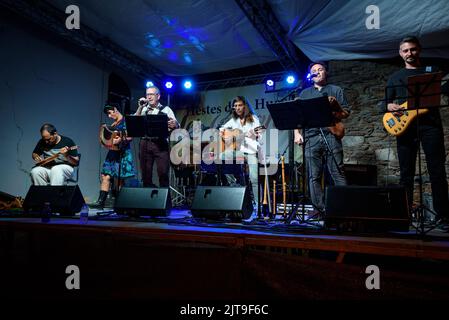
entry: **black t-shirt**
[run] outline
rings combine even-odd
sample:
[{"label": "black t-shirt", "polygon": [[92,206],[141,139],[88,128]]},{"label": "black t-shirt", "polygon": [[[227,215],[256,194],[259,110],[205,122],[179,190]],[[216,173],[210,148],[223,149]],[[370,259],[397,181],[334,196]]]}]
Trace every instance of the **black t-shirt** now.
[{"label": "black t-shirt", "polygon": [[[74,147],[75,145],[73,140],[65,136],[61,136],[61,140],[55,145],[51,146],[47,145],[43,139],[40,139],[37,144],[33,151],[35,153],[46,158],[47,158],[59,152],[61,148],[68,147]],[[67,164],[71,165],[63,155],[59,155],[54,161],[50,162],[47,166],[51,167],[52,165],[61,164]],[[71,156],[76,157],[79,155],[76,149],[72,149],[74,150],[69,150],[68,154]]]},{"label": "black t-shirt", "polygon": [[[408,88],[407,90],[408,77],[422,74],[432,72],[437,72],[439,68],[433,67],[422,67],[415,69],[409,69],[403,68],[391,75],[387,82],[386,95],[386,103],[395,103],[400,104],[404,103],[409,95]],[[440,113],[438,108],[429,108],[429,112],[420,116],[419,120],[420,124],[424,124],[441,126],[441,120]],[[386,113],[386,104],[384,110]]]}]

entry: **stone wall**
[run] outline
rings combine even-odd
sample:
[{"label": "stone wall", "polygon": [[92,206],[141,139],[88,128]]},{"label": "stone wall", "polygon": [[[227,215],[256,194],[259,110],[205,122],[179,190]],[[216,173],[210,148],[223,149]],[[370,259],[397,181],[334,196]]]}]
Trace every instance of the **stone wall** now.
[{"label": "stone wall", "polygon": [[[378,185],[382,185],[398,183],[399,179],[399,167],[396,149],[396,139],[385,132],[381,121],[382,115],[378,106],[382,101],[387,80],[390,75],[400,68],[399,63],[385,62],[359,61],[330,61],[329,66],[329,82],[341,86],[345,91],[347,98],[352,106],[352,112],[349,118],[345,120],[346,134],[344,141],[345,163],[358,164],[377,164],[378,178]],[[446,154],[449,155],[449,108],[441,108],[441,114],[444,126]],[[430,187],[428,181],[428,176],[424,154],[423,157],[422,167],[425,184],[425,192],[430,192]],[[446,170],[449,174],[449,166],[447,162]],[[419,200],[415,196],[415,201]]]}]

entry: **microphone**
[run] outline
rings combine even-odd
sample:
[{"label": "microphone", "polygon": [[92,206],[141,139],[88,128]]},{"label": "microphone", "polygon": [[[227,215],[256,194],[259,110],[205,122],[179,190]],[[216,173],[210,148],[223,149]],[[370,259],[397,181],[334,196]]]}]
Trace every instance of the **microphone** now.
[{"label": "microphone", "polygon": [[139,105],[142,106],[147,106],[148,104],[148,100],[144,99],[146,100],[139,100]]},{"label": "microphone", "polygon": [[311,82],[313,81],[313,78],[318,76],[318,74],[316,73],[309,73],[307,77],[307,80]]}]

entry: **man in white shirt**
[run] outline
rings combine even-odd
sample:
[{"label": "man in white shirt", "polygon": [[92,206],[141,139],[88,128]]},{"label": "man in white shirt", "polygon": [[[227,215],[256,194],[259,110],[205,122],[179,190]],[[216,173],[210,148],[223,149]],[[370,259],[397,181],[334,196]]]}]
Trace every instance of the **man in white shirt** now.
[{"label": "man in white shirt", "polygon": [[[168,141],[164,138],[142,138],[140,142],[140,152],[139,156],[142,173],[143,187],[155,187],[152,179],[152,175],[154,162],[156,162],[158,178],[160,187],[169,187],[169,168],[170,162]],[[151,86],[146,89],[146,97],[139,98],[139,107],[134,115],[153,115],[161,113],[167,114],[168,118],[168,127],[170,131],[179,127],[179,124],[171,108],[167,106],[164,106],[159,102],[160,98],[160,90],[155,86]]]},{"label": "man in white shirt", "polygon": [[[229,130],[240,129],[240,143],[237,147],[237,154],[241,154],[248,164],[250,181],[252,188],[253,198],[255,202],[255,206],[259,204],[258,186],[258,159],[257,155],[259,144],[258,139],[260,132],[259,130],[261,126],[258,118],[254,113],[244,96],[237,96],[233,101],[233,110],[231,119],[220,127],[220,133],[223,137],[225,134],[225,130]],[[239,136],[236,140],[239,141]]]}]

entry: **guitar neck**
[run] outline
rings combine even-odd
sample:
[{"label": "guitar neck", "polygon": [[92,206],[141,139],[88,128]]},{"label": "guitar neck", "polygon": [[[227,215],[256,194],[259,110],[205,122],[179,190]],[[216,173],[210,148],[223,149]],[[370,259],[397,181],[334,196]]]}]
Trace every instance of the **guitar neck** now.
[{"label": "guitar neck", "polygon": [[[57,159],[62,153],[60,151],[44,159],[43,160],[36,163],[35,166],[42,166],[47,164]],[[78,149],[78,146],[71,146],[73,147],[69,147],[69,151]]]}]

